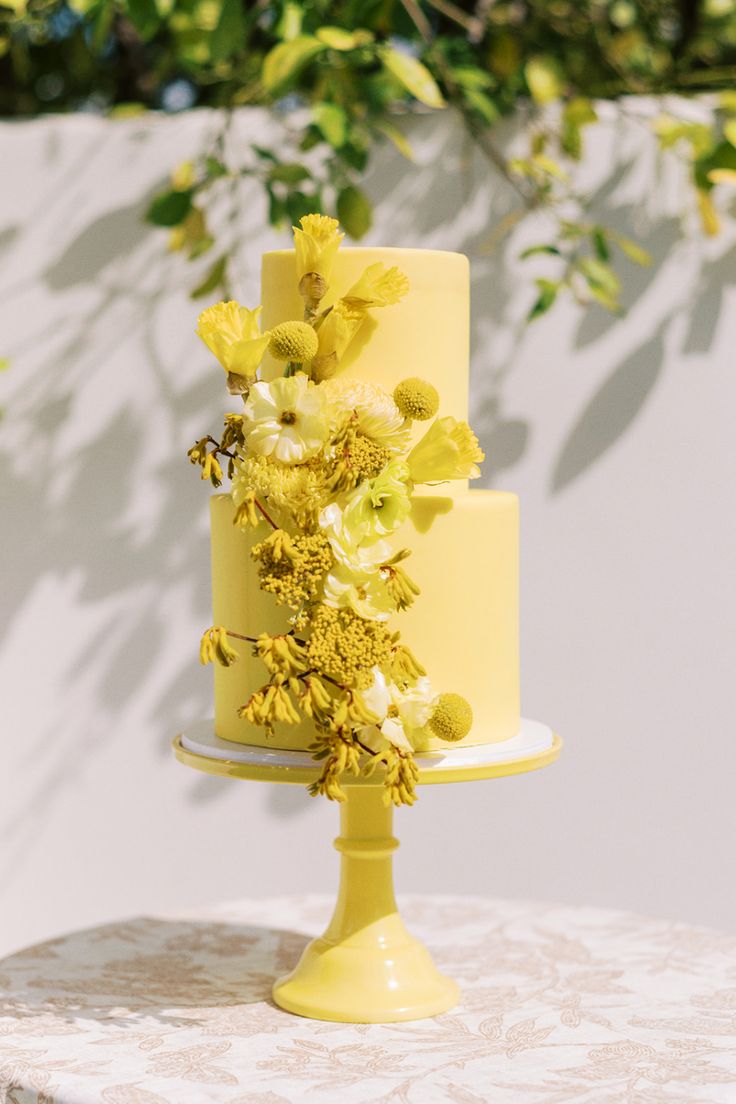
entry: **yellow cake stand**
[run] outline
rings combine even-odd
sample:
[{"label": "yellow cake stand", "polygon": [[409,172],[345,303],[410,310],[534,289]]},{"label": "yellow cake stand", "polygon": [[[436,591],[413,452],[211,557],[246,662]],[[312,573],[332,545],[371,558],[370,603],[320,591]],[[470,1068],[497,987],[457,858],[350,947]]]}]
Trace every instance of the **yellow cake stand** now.
[{"label": "yellow cake stand", "polygon": [[[307,945],[296,968],[273,984],[273,1001],[290,1012],[320,1020],[361,1023],[384,1023],[419,1019],[443,1013],[458,1003],[458,985],[437,970],[426,948],[407,931],[398,912],[393,885],[392,856],[399,844],[392,834],[393,809],[384,805],[380,777],[342,781],[348,799],[340,807],[340,834],[333,844],[342,856],[339,889],[334,914],[324,934]],[[538,769],[557,759],[563,742],[547,726],[525,719],[517,736],[503,743],[457,748],[417,755],[420,785],[496,778]],[[314,780],[320,768],[307,752],[252,747],[219,740],[210,720],[177,735],[173,745],[177,758],[186,765],[213,775],[260,781],[306,784]]]}]

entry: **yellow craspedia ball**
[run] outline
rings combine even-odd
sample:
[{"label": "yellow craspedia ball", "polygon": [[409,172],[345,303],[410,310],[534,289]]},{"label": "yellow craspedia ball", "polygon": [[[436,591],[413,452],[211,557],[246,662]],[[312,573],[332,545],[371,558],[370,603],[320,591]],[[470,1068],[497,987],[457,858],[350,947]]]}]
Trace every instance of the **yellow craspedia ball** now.
[{"label": "yellow craspedia ball", "polygon": [[318,353],[318,337],[313,327],[307,323],[295,320],[282,323],[271,330],[269,346],[269,350],[274,357],[279,360],[301,363],[309,361]]},{"label": "yellow craspedia ball", "polygon": [[416,377],[412,377],[401,381],[396,387],[393,393],[394,400],[401,414],[408,419],[422,421],[430,419],[439,411],[439,395],[436,389],[431,383]]},{"label": "yellow craspedia ball", "polygon": [[473,718],[472,708],[466,699],[457,693],[442,693],[429,721],[429,725],[436,736],[446,741],[454,742],[463,739],[471,730]]}]

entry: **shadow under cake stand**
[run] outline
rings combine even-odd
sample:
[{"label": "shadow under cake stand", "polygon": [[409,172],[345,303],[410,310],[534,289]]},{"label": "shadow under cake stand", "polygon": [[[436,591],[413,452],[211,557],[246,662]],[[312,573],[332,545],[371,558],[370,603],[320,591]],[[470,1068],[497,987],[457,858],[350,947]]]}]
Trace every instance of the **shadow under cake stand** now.
[{"label": "shadow under cake stand", "polygon": [[[340,805],[340,834],[333,843],[341,855],[340,883],[334,912],[325,933],[307,946],[294,970],[274,983],[273,1000],[285,1010],[314,1019],[358,1023],[384,1023],[419,1019],[443,1013],[458,1003],[459,991],[455,982],[438,972],[427,949],[407,931],[398,912],[393,885],[392,855],[400,843],[392,836],[393,807],[384,805],[381,775],[377,777],[340,779],[348,799]],[[416,755],[420,785],[496,778],[536,770],[557,760],[563,741],[539,721],[522,720],[518,735],[497,744],[456,747]],[[308,752],[272,749],[226,742],[215,735],[213,721],[201,722],[177,736],[173,744],[176,757],[186,765],[212,775],[277,783],[310,784],[321,770]]]}]

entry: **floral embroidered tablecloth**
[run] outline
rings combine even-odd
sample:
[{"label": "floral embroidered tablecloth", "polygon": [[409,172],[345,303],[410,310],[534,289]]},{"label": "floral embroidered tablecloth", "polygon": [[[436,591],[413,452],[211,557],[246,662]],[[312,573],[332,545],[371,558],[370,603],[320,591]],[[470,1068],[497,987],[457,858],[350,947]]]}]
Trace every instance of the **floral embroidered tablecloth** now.
[{"label": "floral embroidered tablecloth", "polygon": [[139,918],[63,937],[0,960],[0,1101],[21,1104],[279,1104],[328,1101],[343,1104],[488,1104],[574,1104],[736,1102],[736,936],[613,911],[465,898],[404,898],[402,912],[411,929],[428,943],[439,965],[459,981],[463,994],[459,1008],[430,1020],[396,1025],[347,1025],[310,1021],[282,1012],[269,1001],[270,982],[294,963],[308,937],[322,930],[330,909],[326,898],[310,897],[241,902],[175,918]]}]

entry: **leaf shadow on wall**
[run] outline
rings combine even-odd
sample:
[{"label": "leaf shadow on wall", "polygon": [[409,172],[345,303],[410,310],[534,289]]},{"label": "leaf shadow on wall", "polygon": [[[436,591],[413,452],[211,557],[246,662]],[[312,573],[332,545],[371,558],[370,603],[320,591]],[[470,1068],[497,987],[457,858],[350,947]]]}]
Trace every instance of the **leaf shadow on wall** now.
[{"label": "leaf shadow on wall", "polygon": [[558,493],[579,476],[591,468],[625,433],[638,415],[651,394],[662,370],[664,358],[663,336],[660,330],[615,368],[585,407],[568,436],[556,460],[551,478],[550,489],[553,494]]}]

